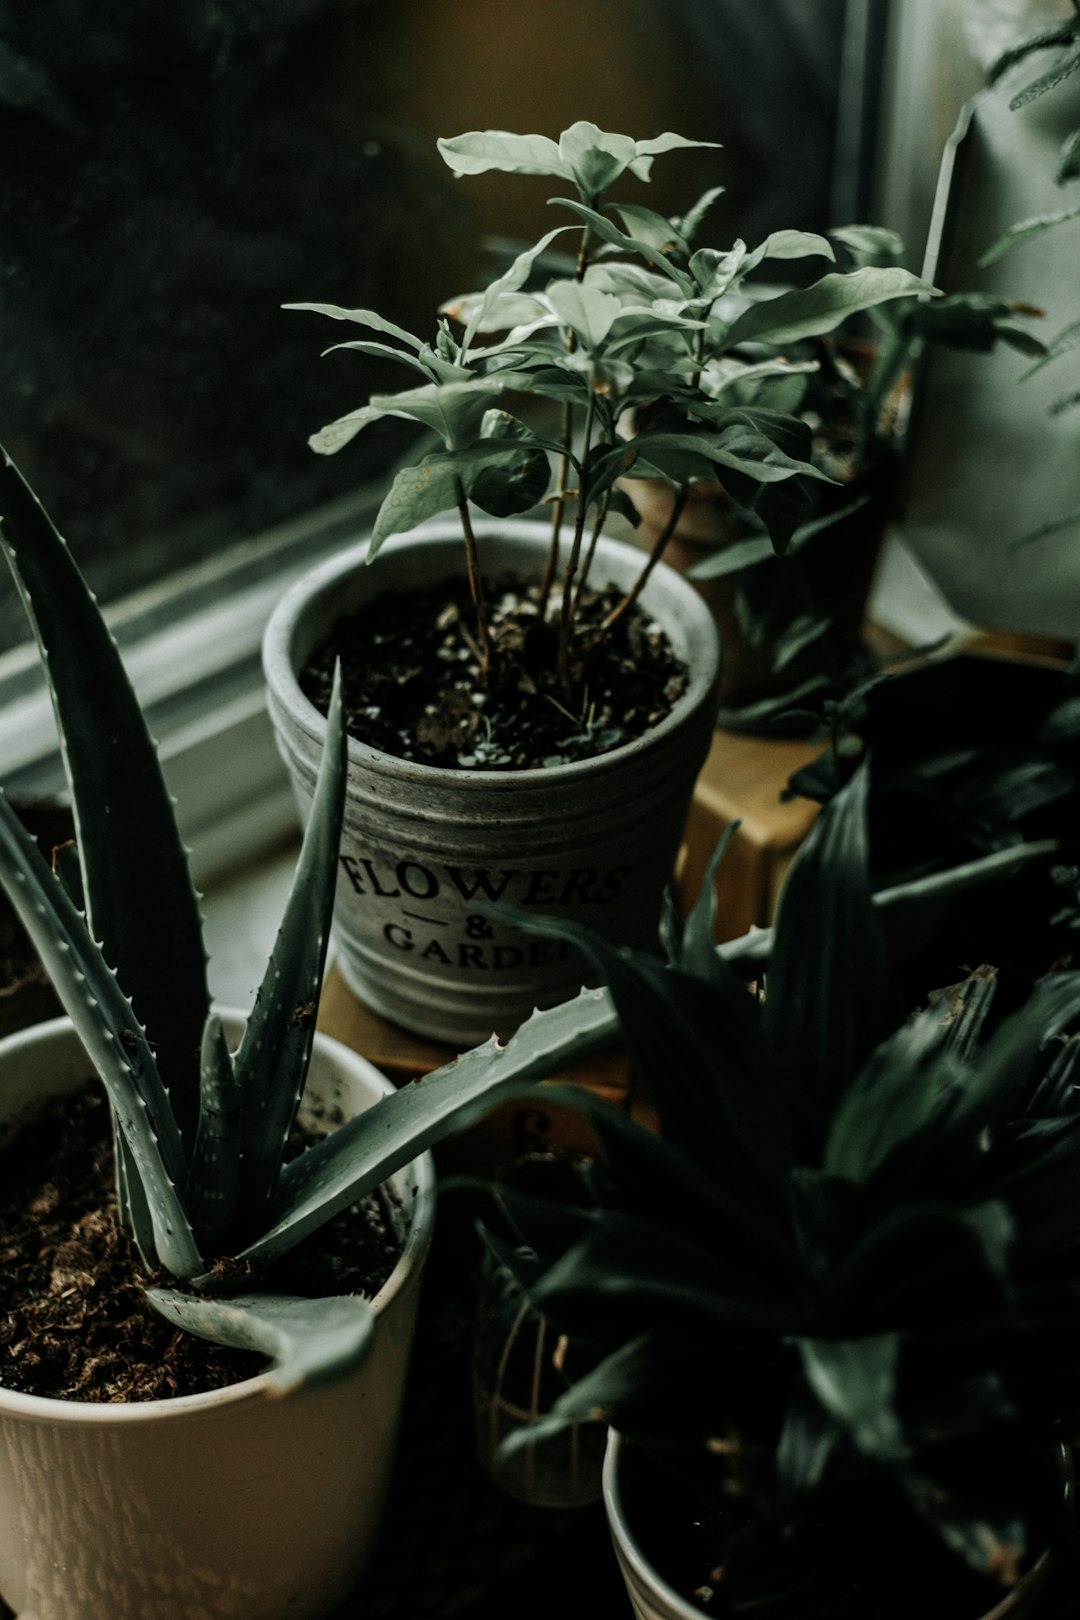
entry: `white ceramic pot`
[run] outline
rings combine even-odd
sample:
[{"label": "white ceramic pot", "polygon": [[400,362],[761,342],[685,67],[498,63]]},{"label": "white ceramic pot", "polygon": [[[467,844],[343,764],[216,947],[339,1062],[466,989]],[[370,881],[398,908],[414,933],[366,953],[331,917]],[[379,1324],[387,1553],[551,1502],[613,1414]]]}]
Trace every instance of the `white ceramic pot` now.
[{"label": "white ceramic pot", "polygon": [[[318,1620],[342,1600],[359,1577],[372,1550],[394,1452],[422,1271],[433,1227],[433,1169],[425,1154],[394,1177],[407,1230],[402,1258],[373,1302],[379,1319],[371,1353],[359,1370],[335,1384],[274,1398],[264,1374],[225,1389],[161,1401],[114,1405],[60,1401],[0,1390],[0,1593],[23,1620]],[[0,1132],[6,1141],[50,1099],[78,1089],[93,1071],[68,1019],[58,1019],[0,1041]],[[339,1105],[346,1115],[361,1111],[393,1088],[368,1063],[335,1041],[317,1034],[304,1105]],[[227,1016],[226,1029],[235,1036],[242,1021]]]},{"label": "white ceramic pot", "polygon": [[[618,1563],[637,1620],[703,1620],[704,1611],[681,1596],[655,1570],[628,1519],[625,1496],[625,1469],[629,1448],[621,1436],[611,1431],[604,1464],[603,1487],[605,1509]],[[1022,1620],[1033,1611],[1045,1585],[1049,1566],[1049,1555],[1044,1553],[1009,1595],[982,1616],[980,1620]],[[926,1613],[941,1613],[935,1605],[936,1593],[927,1593]],[[972,1616],[950,1614],[946,1620],[977,1620]],[[1071,1479],[1066,1488],[1071,1497]]]},{"label": "white ceramic pot", "polygon": [[[415,1032],[463,1047],[510,1032],[538,1005],[553,1005],[579,989],[583,966],[561,942],[536,939],[477,910],[486,898],[584,923],[620,944],[651,944],[681,837],[689,800],[715,724],[719,669],[718,637],[708,611],[689,584],[660,565],[641,598],[690,669],[688,688],[669,715],[646,735],[601,757],[551,768],[520,771],[468,771],[409,763],[350,739],[348,788],[335,917],[339,964],[349,984],[374,1010]],[[463,544],[453,523],[436,523],[389,541],[369,570],[364,544],[319,567],[288,592],[270,621],[263,650],[271,716],[303,815],[308,813],[325,736],[326,720],[301,691],[297,674],[338,618],[383,593],[425,587],[463,571]],[[544,523],[477,523],[482,566],[488,577],[540,578],[550,535]],[[637,549],[606,539],[599,545],[593,579],[628,587],[643,566]]]}]

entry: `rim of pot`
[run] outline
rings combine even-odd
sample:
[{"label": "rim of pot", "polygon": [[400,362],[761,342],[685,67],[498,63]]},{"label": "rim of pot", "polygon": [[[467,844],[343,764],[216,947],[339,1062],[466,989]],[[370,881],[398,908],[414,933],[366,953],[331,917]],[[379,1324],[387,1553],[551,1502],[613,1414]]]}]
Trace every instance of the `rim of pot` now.
[{"label": "rim of pot", "polygon": [[[604,1505],[621,1555],[642,1585],[651,1588],[679,1620],[703,1620],[705,1610],[692,1604],[671,1586],[642,1552],[635,1532],[629,1522],[619,1485],[619,1459],[629,1451],[625,1438],[611,1427],[605,1453],[602,1479]],[[1041,1585],[1046,1577],[1053,1554],[1051,1547],[1046,1547],[1014,1587],[990,1610],[970,1620],[1008,1620],[1031,1586]],[[1068,1448],[1060,1443],[1057,1452],[1065,1512],[1073,1511],[1076,1486],[1075,1473]]]},{"label": "rim of pot", "polygon": [[[29,1394],[0,1386],[0,1409],[6,1413],[63,1422],[100,1423],[163,1422],[242,1401],[284,1398],[272,1388],[268,1371],[264,1371],[222,1388],[153,1400],[114,1402],[93,1402]],[[376,1312],[384,1311],[415,1273],[431,1244],[435,1193],[434,1166],[430,1151],[423,1151],[409,1162],[415,1169],[416,1185],[409,1209],[409,1227],[401,1254],[391,1274],[370,1301]],[[9,1051],[48,1042],[60,1035],[76,1035],[71,1020],[65,1015],[20,1030],[0,1040],[0,1060]],[[381,1095],[392,1095],[398,1088],[363,1057],[333,1037],[316,1030],[315,1045],[333,1059],[339,1051],[367,1077],[376,1082]],[[228,1029],[233,1020],[246,1024],[248,1014],[236,1009],[213,1005]]]},{"label": "rim of pot", "polygon": [[[590,774],[618,768],[630,753],[656,744],[678,729],[688,715],[712,694],[717,707],[721,658],[720,639],[709,608],[690,583],[663,561],[657,565],[641,600],[646,603],[654,581],[680,593],[685,603],[688,686],[667,715],[647,732],[605,753],[560,765],[508,770],[436,766],[405,759],[348,736],[348,760],[380,770],[414,773],[427,784],[452,783],[456,789],[501,790],[558,784],[578,776],[586,768]],[[301,690],[292,648],[300,610],[364,566],[369,543],[366,539],[334,555],[298,579],[279,601],[268,622],[263,645],[264,675],[276,698],[301,730],[322,741],[328,720]],[[462,545],[460,530],[444,519],[387,539],[371,568],[376,572],[383,558],[421,543]],[[534,520],[475,520],[473,526],[476,536],[499,536],[511,540],[549,539],[548,527]],[[596,559],[645,556],[626,542],[602,535],[596,551]]]}]

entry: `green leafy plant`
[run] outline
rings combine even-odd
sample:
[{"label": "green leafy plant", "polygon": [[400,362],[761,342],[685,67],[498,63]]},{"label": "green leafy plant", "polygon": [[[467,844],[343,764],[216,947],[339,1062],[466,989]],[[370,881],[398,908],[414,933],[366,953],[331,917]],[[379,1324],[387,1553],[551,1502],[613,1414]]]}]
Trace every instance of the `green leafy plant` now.
[{"label": "green leafy plant", "polygon": [[[569,693],[576,613],[590,573],[597,538],[610,510],[637,516],[617,482],[625,475],[661,479],[675,491],[672,520],[658,538],[635,584],[605,618],[600,634],[610,634],[627,615],[667,544],[692,486],[719,478],[782,551],[796,530],[809,484],[830,476],[814,463],[809,425],[760,394],[768,379],[808,369],[778,353],[780,346],[830,332],[855,312],[933,290],[899,266],[862,265],[848,272],[831,271],[806,288],[775,292],[746,280],[766,262],[835,257],[827,239],[799,231],[778,231],[752,251],[742,241],[725,251],[694,247],[714,189],[674,222],[638,203],[608,200],[609,187],[626,176],[646,181],[655,156],[701,144],[670,133],[639,142],[583,122],[551,138],[478,131],[438,142],[442,157],[460,175],[494,170],[552,177],[577,194],[549,199],[573,218],[522,251],[484,291],[450,301],[431,344],[369,312],[322,304],[293,305],[361,326],[378,335],[334,346],[400,360],[423,379],[416,388],[375,398],[312,437],[314,449],[333,454],[371,422],[389,414],[409,418],[437,435],[436,448],[397,475],[376,520],[369,561],[386,537],[448,508],[461,515],[482,667],[490,673],[493,652],[468,501],[499,517],[531,508],[548,495],[554,455],[552,542],[539,600],[540,618],[558,617],[556,668]],[[551,440],[502,405],[504,395],[553,403],[561,410],[561,428]],[[557,580],[563,519],[572,501],[575,515],[561,580]],[[675,414],[677,427],[648,426],[647,415],[662,406]],[[576,253],[559,257],[554,240],[567,229],[576,232]],[[642,419],[631,444],[621,431],[635,415]],[[536,273],[554,262],[556,273],[534,288]],[[455,338],[447,313],[463,325]]]},{"label": "green leafy plant", "polygon": [[763,978],[752,994],[711,948],[711,882],[670,963],[611,948],[582,930],[543,920],[537,930],[573,940],[604,974],[627,1042],[662,1119],[661,1137],[568,1087],[559,1098],[587,1113],[600,1147],[574,1203],[501,1195],[517,1241],[490,1240],[557,1331],[592,1349],[593,1367],[560,1397],[545,1425],[608,1420],[670,1472],[726,1506],[727,1542],[711,1549],[722,1569],[719,1613],[796,1613],[814,1572],[861,1567],[882,1603],[893,1589],[917,1590],[939,1541],[975,1572],[1008,1586],[1054,1527],[1055,1493],[1043,1467],[1061,1422],[1074,1424],[1078,1415],[1077,1216],[1070,1192],[1080,1168],[1076,1038],[1063,1034],[1080,1015],[1080,974],[1051,974],[1020,1010],[991,1024],[994,970],[981,969],[906,1019],[881,914],[867,888],[866,765],[827,807],[789,877]]}]

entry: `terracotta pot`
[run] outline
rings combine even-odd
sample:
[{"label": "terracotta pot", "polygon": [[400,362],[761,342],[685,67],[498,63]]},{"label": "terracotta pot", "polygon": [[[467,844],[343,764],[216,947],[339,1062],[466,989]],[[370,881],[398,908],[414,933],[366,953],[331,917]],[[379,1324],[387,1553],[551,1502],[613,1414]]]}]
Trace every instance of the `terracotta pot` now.
[{"label": "terracotta pot", "polygon": [[[897,477],[896,461],[887,456],[843,487],[822,486],[816,513],[820,516],[864,498],[864,504],[787,557],[768,559],[740,572],[692,582],[710,608],[720,632],[724,655],[720,698],[724,725],[731,724],[738,711],[794,690],[809,679],[842,675],[851,665],[860,647],[863,617],[886,526],[893,509]],[[720,483],[696,483],[665,552],[665,561],[685,575],[737,540],[730,500]],[[657,480],[623,480],[623,485],[642,517],[637,540],[648,549],[669,521],[676,492]],[[779,669],[774,666],[778,640],[794,620],[807,614],[830,618],[830,633],[805,647]],[[752,590],[755,605],[767,600],[769,622],[759,640],[751,638],[739,600]]]},{"label": "terracotta pot", "polygon": [[[703,1620],[704,1611],[677,1593],[653,1567],[626,1512],[626,1468],[633,1449],[612,1430],[605,1459],[603,1487],[606,1512],[616,1554],[636,1620]],[[946,1620],[1023,1620],[1032,1612],[1043,1591],[1049,1571],[1050,1554],[1045,1552],[1005,1598],[981,1616],[950,1614]],[[933,1592],[927,1594],[926,1613],[942,1614]],[[1066,1486],[1071,1496],[1071,1475]]]},{"label": "terracotta pot", "polygon": [[[159,1401],[112,1405],[46,1399],[0,1389],[0,1591],[22,1620],[317,1620],[344,1599],[371,1554],[392,1463],[423,1265],[431,1238],[434,1172],[425,1154],[395,1177],[407,1226],[403,1256],[373,1302],[378,1318],[373,1348],[361,1368],[335,1383],[275,1398],[264,1374],[222,1390]],[[50,1099],[79,1089],[93,1070],[68,1020],[58,1019],[0,1041],[0,1128],[7,1140]],[[317,1034],[305,1104],[357,1113],[393,1088],[368,1063],[338,1043]],[[235,1036],[243,1021],[230,1015],[225,1026]]]},{"label": "terracotta pot", "polygon": [[[698,771],[705,757],[715,722],[720,652],[713,622],[697,594],[669,568],[656,569],[641,601],[663,627],[690,671],[688,688],[667,717],[645,736],[600,757],[550,768],[508,771],[441,769],[402,760],[350,739],[349,782],[335,918],[339,965],[350,987],[377,1012],[414,1032],[469,1047],[497,1032],[505,1039],[536,1005],[549,1006],[578,992],[584,965],[560,942],[537,939],[478,910],[489,899],[582,922],[620,944],[652,944]],[[456,524],[439,522],[389,541],[369,570],[363,545],[317,569],[287,594],[270,621],[263,650],[271,717],[303,814],[308,812],[326,728],[325,719],[300,689],[297,673],[339,617],[381,594],[432,585],[463,570],[463,544]],[[505,522],[476,524],[483,566],[492,577],[540,578],[550,538],[545,523]],[[641,570],[640,553],[620,542],[601,541],[592,578],[626,588]]]}]

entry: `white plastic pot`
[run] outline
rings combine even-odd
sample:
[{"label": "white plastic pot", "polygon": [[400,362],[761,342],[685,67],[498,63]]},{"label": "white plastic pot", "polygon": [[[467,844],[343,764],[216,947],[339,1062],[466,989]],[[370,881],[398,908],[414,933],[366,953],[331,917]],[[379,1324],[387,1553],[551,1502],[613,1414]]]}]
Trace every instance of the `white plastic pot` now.
[{"label": "white plastic pot", "polygon": [[[645,736],[600,757],[550,768],[510,771],[446,769],[406,762],[350,738],[348,789],[334,925],[340,967],[351,987],[376,1011],[415,1032],[464,1047],[512,1031],[533,1009],[566,999],[580,988],[582,965],[562,942],[531,937],[514,925],[484,916],[478,905],[488,899],[580,922],[623,945],[653,942],[663,894],[682,836],[689,800],[715,724],[719,670],[719,641],[708,610],[688,583],[662,564],[655,570],[641,599],[689,668],[688,688],[667,717]],[[297,675],[338,618],[384,593],[422,589],[463,571],[463,543],[456,525],[437,522],[389,541],[369,569],[363,544],[319,567],[292,588],[271,618],[263,648],[271,718],[303,815],[309,810],[326,731],[326,719],[301,691]],[[482,566],[488,578],[540,579],[549,541],[548,525],[522,521],[476,524]],[[641,571],[642,554],[624,543],[602,540],[592,579],[627,588]]]},{"label": "white plastic pot", "polygon": [[[275,1399],[264,1374],[222,1390],[154,1402],[108,1405],[53,1400],[0,1389],[0,1591],[21,1620],[317,1620],[344,1599],[371,1554],[393,1458],[423,1266],[433,1227],[433,1169],[426,1153],[394,1177],[407,1232],[402,1258],[373,1302],[378,1318],[373,1347],[363,1366],[342,1381]],[[0,1137],[6,1141],[53,1097],[78,1090],[93,1071],[68,1020],[59,1018],[0,1041]],[[317,1034],[304,1105],[339,1106],[348,1117],[393,1088],[368,1063],[335,1041]],[[226,1029],[235,1036],[242,1020],[226,1017]]]},{"label": "white plastic pot", "polygon": [[[625,1491],[625,1471],[631,1450],[621,1436],[611,1430],[604,1466],[603,1493],[605,1508],[618,1564],[637,1620],[703,1620],[704,1611],[680,1595],[653,1567],[627,1514]],[[1049,1570],[1049,1555],[1045,1552],[1005,1598],[982,1616],[981,1620],[1022,1620],[1033,1611],[1044,1587]],[[943,1615],[939,1594],[929,1590],[925,1612],[943,1616],[941,1620],[980,1620],[975,1615]],[[1071,1479],[1067,1487],[1071,1496]]]}]

